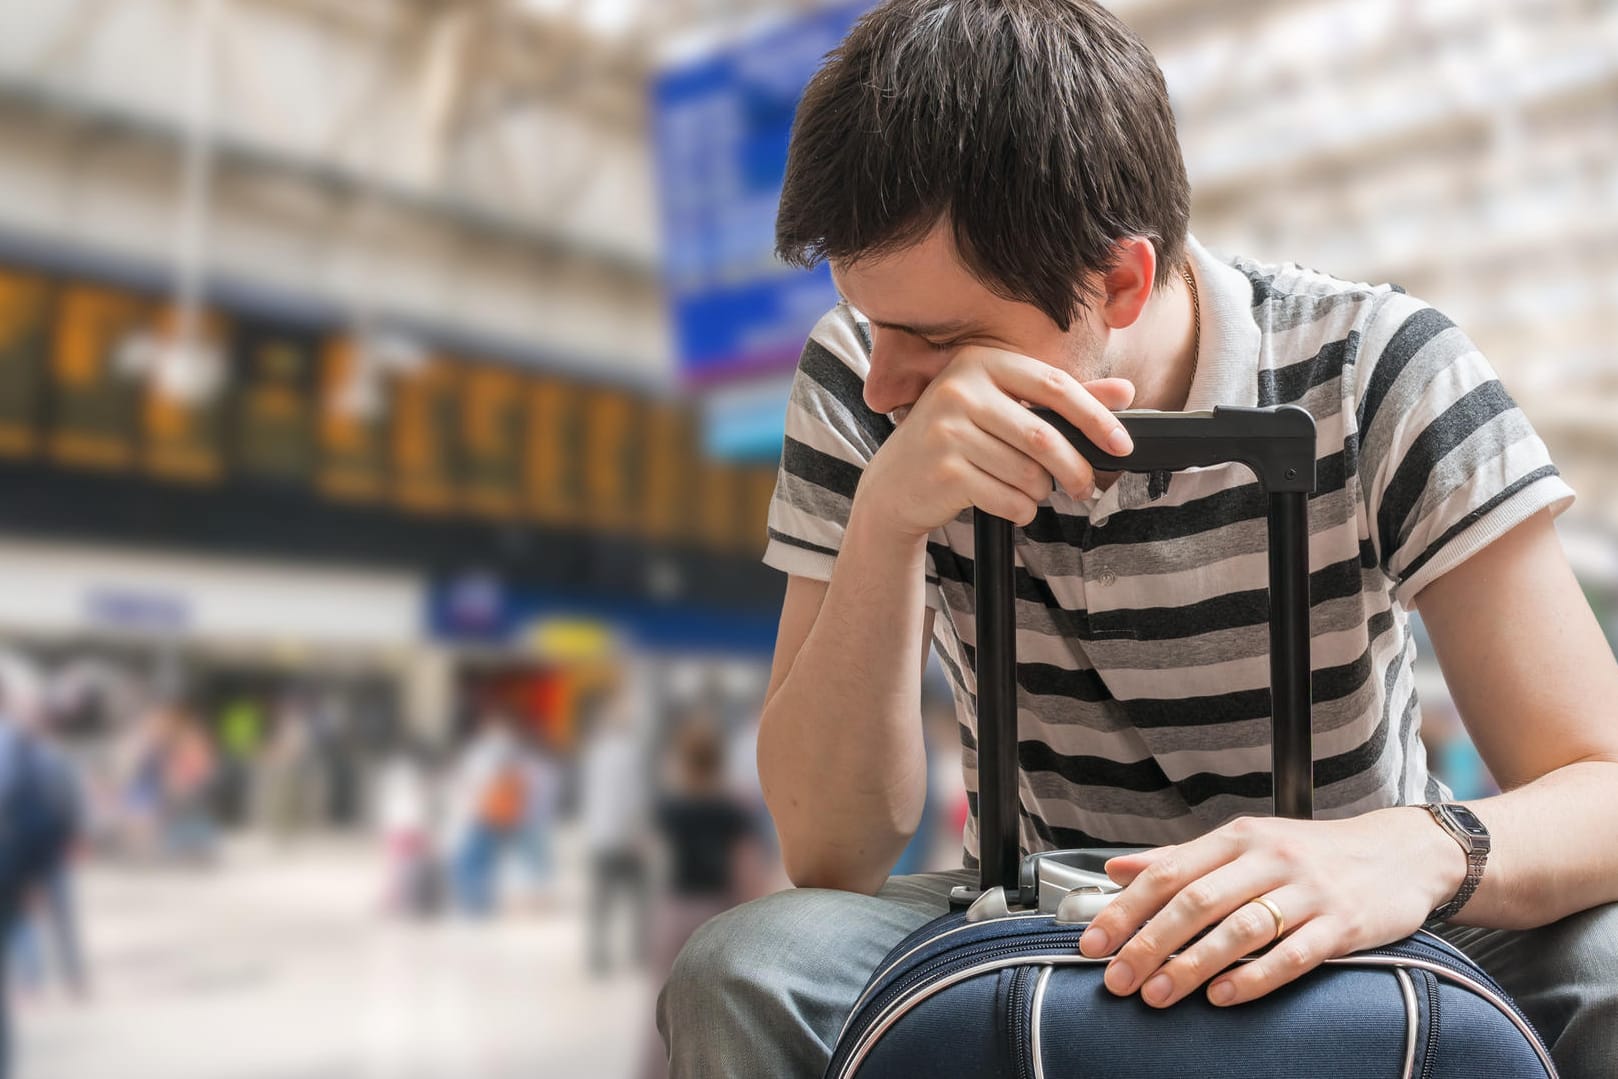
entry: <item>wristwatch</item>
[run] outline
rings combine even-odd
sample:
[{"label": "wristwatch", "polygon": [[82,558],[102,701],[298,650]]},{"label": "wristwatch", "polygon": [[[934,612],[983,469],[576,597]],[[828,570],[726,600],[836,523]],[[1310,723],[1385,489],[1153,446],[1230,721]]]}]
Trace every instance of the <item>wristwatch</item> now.
[{"label": "wristwatch", "polygon": [[1428,924],[1445,921],[1455,916],[1471,898],[1480,883],[1491,844],[1490,834],[1479,818],[1465,806],[1454,803],[1427,803],[1420,806],[1429,812],[1440,826],[1460,845],[1466,856],[1468,868],[1464,879],[1454,897],[1429,915]]}]

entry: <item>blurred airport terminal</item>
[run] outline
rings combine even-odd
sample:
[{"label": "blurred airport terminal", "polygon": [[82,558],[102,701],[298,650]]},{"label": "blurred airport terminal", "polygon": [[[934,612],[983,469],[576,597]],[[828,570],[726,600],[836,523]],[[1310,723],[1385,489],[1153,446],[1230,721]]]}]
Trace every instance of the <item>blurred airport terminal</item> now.
[{"label": "blurred airport terminal", "polygon": [[[85,825],[70,867],[37,896],[9,949],[16,1075],[24,1079],[279,1079],[653,1075],[651,994],[682,933],[727,902],[783,886],[751,750],[784,581],[760,564],[788,381],[807,328],[835,299],[826,273],[787,271],[771,258],[773,216],[794,102],[818,61],[867,5],[796,0],[55,0],[0,5],[0,669],[9,723],[30,712],[72,763]],[[1401,283],[1467,328],[1527,412],[1580,497],[1558,527],[1610,640],[1618,629],[1618,1],[1599,0],[1113,0],[1159,55],[1176,105],[1194,192],[1193,231],[1214,250],[1302,262],[1347,278]],[[927,820],[906,865],[957,865],[965,802],[946,691],[934,676],[927,725],[934,774]],[[1421,683],[1431,752],[1462,797],[1490,789],[1431,660]],[[731,855],[718,875],[681,870],[716,844]]]}]

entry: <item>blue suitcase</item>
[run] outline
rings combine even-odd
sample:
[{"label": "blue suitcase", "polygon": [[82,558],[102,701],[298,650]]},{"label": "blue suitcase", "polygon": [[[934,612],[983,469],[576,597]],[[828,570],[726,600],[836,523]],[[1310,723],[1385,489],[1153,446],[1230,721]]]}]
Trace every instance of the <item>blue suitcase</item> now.
[{"label": "blue suitcase", "polygon": [[[1119,850],[1042,852],[1023,857],[1019,852],[1012,534],[1010,523],[979,512],[975,524],[980,887],[956,890],[957,910],[928,923],[894,948],[867,984],[844,1027],[826,1075],[830,1079],[898,1079],[947,1077],[1196,1079],[1203,1076],[1428,1079],[1554,1078],[1554,1064],[1526,1017],[1484,970],[1438,936],[1422,931],[1385,947],[1341,957],[1255,1002],[1219,1010],[1197,993],[1163,1011],[1108,991],[1102,981],[1106,960],[1081,956],[1077,940],[1112,888],[1100,866]],[[1312,817],[1307,500],[1314,488],[1315,440],[1313,418],[1295,405],[1269,409],[1217,408],[1211,413],[1119,413],[1136,446],[1128,459],[1104,453],[1058,416],[1042,411],[1098,469],[1156,473],[1235,460],[1249,465],[1269,495],[1273,805],[1278,816]]]}]

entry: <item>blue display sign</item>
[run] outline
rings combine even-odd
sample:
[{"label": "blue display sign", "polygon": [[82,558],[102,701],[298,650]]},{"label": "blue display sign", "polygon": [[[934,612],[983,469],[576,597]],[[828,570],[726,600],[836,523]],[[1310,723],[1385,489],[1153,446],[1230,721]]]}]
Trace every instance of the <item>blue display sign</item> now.
[{"label": "blue display sign", "polygon": [[672,654],[709,654],[768,657],[773,653],[778,617],[773,611],[735,611],[684,605],[667,605],[641,600],[582,596],[511,586],[478,573],[467,577],[433,582],[427,594],[426,626],[433,640],[450,643],[533,647],[532,633],[555,621],[587,622],[621,637],[627,645],[644,651]]},{"label": "blue display sign", "polygon": [[814,321],[837,301],[826,267],[807,272],[786,268],[773,257],[774,225],[794,112],[804,87],[828,51],[835,47],[870,3],[862,0],[804,16],[702,60],[662,72],[654,82],[653,125],[664,234],[664,263],[682,375],[691,385],[708,385],[746,375],[792,368]]}]

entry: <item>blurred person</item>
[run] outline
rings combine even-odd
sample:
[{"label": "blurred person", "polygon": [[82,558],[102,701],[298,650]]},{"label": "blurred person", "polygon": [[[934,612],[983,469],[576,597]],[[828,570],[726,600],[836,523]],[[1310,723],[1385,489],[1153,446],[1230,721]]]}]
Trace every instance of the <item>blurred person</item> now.
[{"label": "blurred person", "polygon": [[[667,856],[666,881],[652,918],[651,960],[653,973],[660,981],[667,977],[680,950],[695,929],[718,913],[765,890],[764,853],[753,815],[726,785],[726,744],[715,725],[699,719],[685,722],[676,730],[671,747],[668,786],[655,805],[656,828]],[[667,1075],[667,1060],[654,1031],[650,1031],[641,1079],[659,1079]]]},{"label": "blurred person", "polygon": [[[68,857],[77,829],[78,802],[71,764],[65,753],[44,732],[40,679],[32,664],[13,654],[0,655],[0,971],[9,973],[11,946],[26,908],[43,892],[60,940],[78,957],[77,927],[68,880]],[[10,1075],[10,976],[0,979],[0,1079]]]},{"label": "blurred person", "polygon": [[210,739],[197,718],[179,701],[165,697],[144,707],[125,736],[118,754],[120,834],[125,851],[144,857],[205,859],[211,854],[213,827],[211,804],[217,772],[216,757]]},{"label": "blurred person", "polygon": [[624,903],[628,921],[629,959],[635,967],[645,964],[649,933],[650,886],[647,847],[649,766],[646,740],[636,731],[631,692],[621,684],[602,702],[581,755],[581,814],[588,864],[586,941],[588,969],[596,977],[605,976],[613,969],[611,941],[615,908]]},{"label": "blurred person", "polygon": [[244,696],[229,702],[219,715],[220,776],[218,786],[218,805],[222,821],[231,825],[240,825],[248,817],[253,795],[251,786],[253,765],[262,749],[266,724],[263,705],[256,697]]},{"label": "blurred person", "polygon": [[173,725],[164,749],[163,774],[163,833],[165,853],[180,860],[199,863],[211,861],[216,853],[217,829],[213,814],[213,800],[219,775],[218,757],[209,734],[195,711],[188,706],[179,706],[172,711]]},{"label": "blurred person", "polygon": [[164,803],[164,758],[173,723],[170,707],[162,703],[141,703],[133,711],[133,719],[120,738],[115,752],[116,824],[117,843],[122,853],[144,858],[158,854],[161,839]]},{"label": "blurred person", "polygon": [[457,765],[452,782],[453,822],[450,841],[451,877],[458,908],[476,918],[493,914],[498,904],[497,886],[505,857],[516,850],[529,809],[529,759],[513,718],[502,712],[494,711],[483,714]]},{"label": "blurred person", "polygon": [[549,746],[541,740],[531,740],[525,763],[525,809],[519,842],[529,892],[532,899],[541,906],[548,905],[554,897],[557,875],[555,836],[562,798],[563,772]]},{"label": "blurred person", "polygon": [[348,700],[337,690],[329,690],[314,698],[310,713],[311,750],[320,777],[324,800],[317,822],[322,825],[342,828],[353,824],[357,820],[361,800],[360,775],[352,709]]},{"label": "blurred person", "polygon": [[290,843],[323,818],[325,801],[323,779],[313,743],[312,721],[301,695],[288,693],[278,703],[271,735],[259,756],[254,771],[254,819],[279,844]]},{"label": "blurred person", "polygon": [[407,738],[400,737],[380,770],[376,786],[375,820],[384,844],[385,862],[384,909],[390,913],[423,916],[435,913],[441,900],[439,868],[433,845],[431,824],[432,800],[430,780],[419,749]]},{"label": "blurred person", "polygon": [[[1197,992],[1221,1008],[1260,998],[1332,957],[1399,939],[1427,923],[1480,962],[1535,1022],[1568,1079],[1609,1075],[1618,1053],[1618,714],[1618,669],[1558,542],[1553,519],[1574,500],[1541,441],[1464,331],[1396,287],[1345,281],[1295,265],[1216,257],[1189,233],[1190,189],[1162,70],[1136,34],[1095,0],[886,0],[865,16],[813,77],[795,116],[777,223],[777,251],[789,265],[828,263],[841,300],[812,330],[795,377],[765,561],[789,575],[759,739],[760,773],[792,881],[803,887],[726,912],[692,936],[659,1000],[676,1076],[818,1075],[873,963],[907,933],[947,910],[950,887],[974,879],[969,870],[888,878],[926,799],[919,680],[929,646],[946,658],[962,724],[974,736],[970,665],[974,508],[1014,521],[1023,683],[1042,689],[1019,699],[1024,847],[1148,847],[1107,864],[1123,891],[1091,924],[1079,948],[1107,965],[1107,989],[1164,1008]],[[1254,726],[1265,721],[1264,505],[1246,468],[1235,463],[1159,476],[1100,474],[1033,406],[1047,408],[1120,457],[1134,452],[1118,409],[1189,411],[1289,403],[1314,416],[1319,468],[1309,528],[1318,691],[1318,820],[1277,819],[1248,783]],[[1430,771],[1419,741],[1410,615],[1418,606],[1468,731],[1506,793],[1461,805]],[[967,866],[977,859],[976,821],[963,835]],[[1236,962],[1285,934],[1267,961]],[[1281,914],[1252,917],[1260,897]]]},{"label": "blurred person", "polygon": [[118,852],[123,822],[120,751],[127,742],[127,723],[138,711],[142,685],[122,666],[96,658],[81,656],[68,659],[51,673],[46,705],[54,735],[71,730],[92,734],[90,741],[81,743],[75,762],[82,813],[77,848],[79,852]]},{"label": "blurred person", "polygon": [[17,714],[33,716],[31,726],[54,804],[69,817],[73,827],[69,849],[27,898],[11,937],[13,952],[9,971],[14,987],[35,995],[43,993],[54,976],[73,997],[82,999],[89,994],[89,980],[79,923],[74,876],[76,858],[83,852],[89,813],[87,793],[80,768],[60,736],[62,716],[50,699],[20,705]]}]

